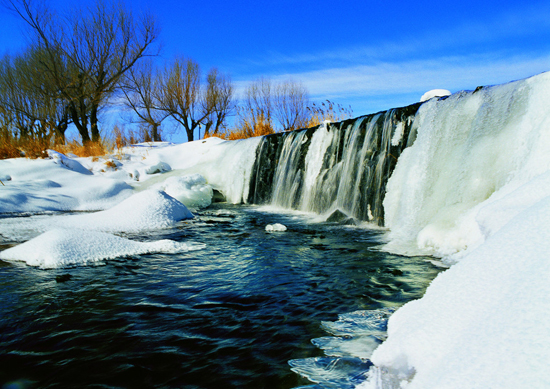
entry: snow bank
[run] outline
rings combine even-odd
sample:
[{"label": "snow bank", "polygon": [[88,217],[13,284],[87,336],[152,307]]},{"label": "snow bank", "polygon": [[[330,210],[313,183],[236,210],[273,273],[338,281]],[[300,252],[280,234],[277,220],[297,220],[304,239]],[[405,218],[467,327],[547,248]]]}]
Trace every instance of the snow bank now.
[{"label": "snow bank", "polygon": [[487,241],[433,281],[422,299],[406,304],[390,318],[388,326],[388,340],[375,350],[372,360],[377,367],[371,374],[370,382],[360,388],[389,388],[393,387],[420,388],[544,388],[550,383],[550,371],[547,367],[550,363],[550,298],[550,260],[550,195],[516,215],[497,232],[488,237]]},{"label": "snow bank", "polygon": [[387,340],[373,352],[369,381],[359,388],[540,388],[549,386],[550,376],[547,367],[550,363],[550,330],[547,324],[550,319],[550,260],[550,114],[547,103],[550,99],[550,72],[525,80],[469,93],[454,95],[443,101],[430,101],[421,107],[415,123],[418,135],[414,145],[404,151],[388,184],[385,202],[386,220],[391,229],[386,250],[407,254],[433,253],[452,266],[433,281],[423,298],[404,305],[389,319]]},{"label": "snow bank", "polygon": [[191,171],[201,174],[212,187],[220,191],[229,203],[237,203],[246,202],[248,197],[249,182],[256,155],[256,149],[262,139],[259,137],[241,140],[221,142],[211,147],[208,152],[203,154]]},{"label": "snow bank", "polygon": [[38,266],[44,268],[54,268],[75,265],[83,265],[98,262],[106,259],[152,253],[178,253],[202,248],[202,245],[175,242],[170,240],[163,240],[143,243],[133,241],[102,232],[93,232],[76,229],[53,229],[27,242],[4,251],[0,252],[0,259],[14,261],[23,261],[32,266]]},{"label": "snow bank", "polygon": [[80,163],[56,153],[54,159],[38,160],[29,160],[23,158],[0,160],[0,170],[5,177],[10,177],[10,180],[2,180],[5,186],[1,186],[0,195],[0,213],[83,210],[93,210],[106,209],[130,196],[132,192],[132,187],[124,181],[94,175]]},{"label": "snow bank", "polygon": [[180,202],[172,197],[161,191],[155,190],[147,190],[135,194],[117,205],[107,210],[94,213],[68,216],[64,218],[62,222],[64,226],[68,226],[110,232],[137,232],[168,227],[181,220],[193,218],[192,213]]}]

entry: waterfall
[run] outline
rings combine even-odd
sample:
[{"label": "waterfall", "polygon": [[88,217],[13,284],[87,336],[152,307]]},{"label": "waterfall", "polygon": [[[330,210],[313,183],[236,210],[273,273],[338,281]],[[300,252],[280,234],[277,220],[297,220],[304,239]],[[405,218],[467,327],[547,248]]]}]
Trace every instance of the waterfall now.
[{"label": "waterfall", "polygon": [[398,157],[414,136],[411,132],[413,121],[420,103],[401,108],[397,108],[336,123],[325,122],[318,127],[265,136],[256,150],[256,158],[250,182],[248,202],[256,204],[267,204],[280,207],[318,213],[337,212],[362,221],[369,221],[382,225],[384,217],[382,203],[385,195],[386,183],[397,162]]}]

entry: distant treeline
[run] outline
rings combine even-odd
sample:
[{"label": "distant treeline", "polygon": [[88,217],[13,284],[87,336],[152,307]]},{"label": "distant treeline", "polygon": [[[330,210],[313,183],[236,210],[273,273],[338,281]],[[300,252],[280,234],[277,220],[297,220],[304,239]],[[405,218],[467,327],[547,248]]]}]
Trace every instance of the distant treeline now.
[{"label": "distant treeline", "polygon": [[[218,136],[233,139],[301,128],[317,124],[325,119],[340,119],[351,114],[351,109],[345,109],[328,101],[319,105],[311,104],[306,88],[301,83],[290,80],[276,83],[267,78],[261,78],[251,83],[241,98],[237,99],[231,77],[215,68],[203,73],[198,63],[191,58],[180,56],[173,59],[164,66],[157,66],[155,60],[159,53],[159,25],[151,13],[133,14],[124,3],[104,0],[97,0],[86,7],[72,10],[68,17],[61,17],[43,2],[30,0],[2,0],[4,4],[26,23],[30,42],[21,53],[4,55],[0,60],[0,141],[4,144],[23,144],[27,141],[39,142],[45,145],[66,143],[66,131],[72,124],[77,130],[82,144],[99,143],[109,132],[99,127],[99,116],[109,105],[122,104],[132,113],[125,119],[130,123],[139,125],[142,140],[161,141],[161,124],[168,118],[185,132],[189,141],[194,140],[194,133],[202,131],[205,136]],[[235,115],[230,129],[227,119]]]}]

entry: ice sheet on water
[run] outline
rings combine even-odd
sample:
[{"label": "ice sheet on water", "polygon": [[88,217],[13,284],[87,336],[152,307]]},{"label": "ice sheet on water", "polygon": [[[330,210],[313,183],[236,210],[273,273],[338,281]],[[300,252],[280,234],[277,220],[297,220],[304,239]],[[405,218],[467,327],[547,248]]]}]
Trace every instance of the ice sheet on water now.
[{"label": "ice sheet on water", "polygon": [[374,350],[381,344],[385,337],[368,335],[366,336],[361,336],[353,338],[349,337],[324,337],[313,339],[312,343],[319,348],[322,349],[327,356],[343,356],[358,357],[364,359],[370,358]]},{"label": "ice sheet on water", "polygon": [[395,310],[395,308],[383,308],[375,310],[365,310],[357,311],[345,314],[339,315],[339,320],[334,322],[322,322],[322,326],[324,330],[335,336],[356,336],[364,335],[385,336],[387,323],[388,319]]},{"label": "ice sheet on water", "polygon": [[367,374],[369,367],[373,364],[369,361],[365,361],[359,358],[347,357],[318,357],[311,358],[292,360],[289,363],[291,370],[307,378],[311,381],[319,384],[323,388],[337,388],[341,389],[354,388],[366,379]]},{"label": "ice sheet on water", "polygon": [[299,359],[289,361],[291,370],[318,384],[310,388],[352,388],[366,380],[369,368],[372,364],[369,359],[373,351],[386,337],[387,320],[396,309],[392,308],[383,308],[375,310],[363,310],[340,315],[336,322],[322,322],[322,328],[333,336],[313,339],[312,343],[324,351],[326,357]]}]

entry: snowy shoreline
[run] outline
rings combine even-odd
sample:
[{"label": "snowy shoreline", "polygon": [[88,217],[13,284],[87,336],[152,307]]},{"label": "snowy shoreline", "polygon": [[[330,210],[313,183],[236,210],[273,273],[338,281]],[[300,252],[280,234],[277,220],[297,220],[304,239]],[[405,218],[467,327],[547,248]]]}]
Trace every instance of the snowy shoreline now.
[{"label": "snowy shoreline", "polygon": [[[550,72],[529,79],[466,93],[458,93],[443,100],[432,99],[422,106],[415,120],[416,142],[404,151],[388,184],[384,205],[389,242],[384,250],[407,255],[427,254],[438,257],[451,266],[434,280],[423,298],[404,305],[388,321],[388,339],[373,352],[369,379],[360,388],[538,388],[550,385],[550,375],[545,367],[550,363],[550,328],[546,323],[550,310],[550,264],[550,109]],[[52,152],[49,159],[30,161],[22,158],[0,161],[0,178],[6,186],[0,188],[0,212],[98,211],[90,214],[45,216],[28,222],[8,217],[0,220],[0,234],[16,246],[0,252],[0,259],[25,261],[29,265],[51,267],[85,264],[132,253],[159,252],[201,249],[190,242],[157,241],[144,244],[115,234],[166,228],[192,217],[193,210],[210,205],[214,189],[222,192],[230,203],[239,203],[248,198],[249,181],[259,139],[228,142],[212,138],[179,145],[160,143],[126,148],[115,158],[99,159],[71,157]],[[103,242],[99,250],[94,241]]]}]

